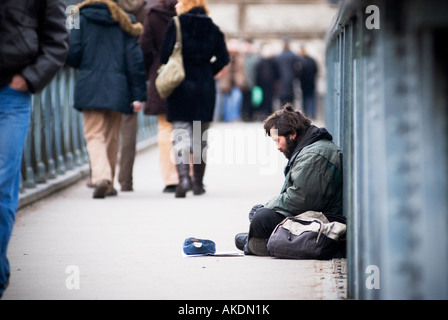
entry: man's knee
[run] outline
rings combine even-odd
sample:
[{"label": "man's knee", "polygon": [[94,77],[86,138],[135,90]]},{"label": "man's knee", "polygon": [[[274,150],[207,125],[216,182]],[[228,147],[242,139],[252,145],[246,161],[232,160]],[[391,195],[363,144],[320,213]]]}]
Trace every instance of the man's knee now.
[{"label": "man's knee", "polygon": [[270,235],[277,225],[279,223],[283,220],[284,216],[272,209],[263,207],[256,210],[253,216],[250,227],[250,236],[252,237],[268,239]]}]

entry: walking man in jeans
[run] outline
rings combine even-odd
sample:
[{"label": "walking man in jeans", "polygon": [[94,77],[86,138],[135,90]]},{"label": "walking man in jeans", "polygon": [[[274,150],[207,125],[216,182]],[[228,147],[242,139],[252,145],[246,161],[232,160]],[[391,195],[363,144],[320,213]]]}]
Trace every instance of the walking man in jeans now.
[{"label": "walking man in jeans", "polygon": [[18,204],[19,185],[22,160],[22,153],[30,120],[31,102],[31,94],[41,91],[53,78],[64,63],[68,48],[68,31],[65,24],[66,19],[64,2],[60,0],[30,0],[26,1],[2,0],[0,4],[0,298],[9,282],[10,268],[6,254],[13,227]]}]

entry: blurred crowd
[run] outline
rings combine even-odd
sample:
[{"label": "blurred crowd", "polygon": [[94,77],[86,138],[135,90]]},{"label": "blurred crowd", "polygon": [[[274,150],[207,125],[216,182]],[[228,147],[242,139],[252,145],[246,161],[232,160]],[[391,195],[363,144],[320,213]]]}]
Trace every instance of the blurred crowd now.
[{"label": "blurred crowd", "polygon": [[315,118],[317,114],[316,89],[316,79],[318,71],[316,60],[308,54],[305,46],[301,45],[299,51],[293,52],[290,38],[283,38],[283,49],[276,51],[272,44],[266,42],[262,43],[257,43],[251,39],[228,39],[227,46],[230,56],[230,63],[216,76],[217,96],[214,117],[214,121],[230,122],[235,121],[262,121],[274,111],[287,103],[291,103],[295,107],[302,110],[308,117]]}]

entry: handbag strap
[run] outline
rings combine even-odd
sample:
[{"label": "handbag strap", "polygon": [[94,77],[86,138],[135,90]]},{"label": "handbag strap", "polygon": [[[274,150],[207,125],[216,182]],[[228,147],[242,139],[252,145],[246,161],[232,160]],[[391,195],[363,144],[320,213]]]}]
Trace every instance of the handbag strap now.
[{"label": "handbag strap", "polygon": [[176,27],[177,32],[176,33],[176,42],[182,44],[182,38],[180,22],[179,16],[174,16],[174,20]]}]

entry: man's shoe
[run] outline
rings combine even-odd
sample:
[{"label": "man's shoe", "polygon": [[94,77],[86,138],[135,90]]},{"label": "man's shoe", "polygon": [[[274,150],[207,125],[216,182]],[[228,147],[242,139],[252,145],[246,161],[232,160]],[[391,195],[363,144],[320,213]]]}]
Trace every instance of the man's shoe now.
[{"label": "man's shoe", "polygon": [[96,183],[94,187],[95,189],[93,193],[93,198],[96,199],[104,199],[106,195],[106,191],[107,192],[110,185],[110,182],[106,180],[102,180],[97,183]]},{"label": "man's shoe", "polygon": [[116,196],[118,195],[118,191],[114,188],[112,188],[114,187],[110,188],[106,191],[105,196]]},{"label": "man's shoe", "polygon": [[242,251],[244,251],[244,248],[247,243],[248,237],[248,233],[240,233],[235,236],[235,244],[238,249]]},{"label": "man's shoe", "polygon": [[235,236],[235,244],[238,249],[242,251],[246,255],[252,255],[254,254],[250,251],[248,243],[248,233],[240,233]]},{"label": "man's shoe", "polygon": [[121,187],[121,191],[124,192],[130,192],[134,191],[133,187],[130,185],[122,185]]},{"label": "man's shoe", "polygon": [[176,185],[169,185],[167,186],[163,189],[163,193],[175,193],[176,189]]}]

